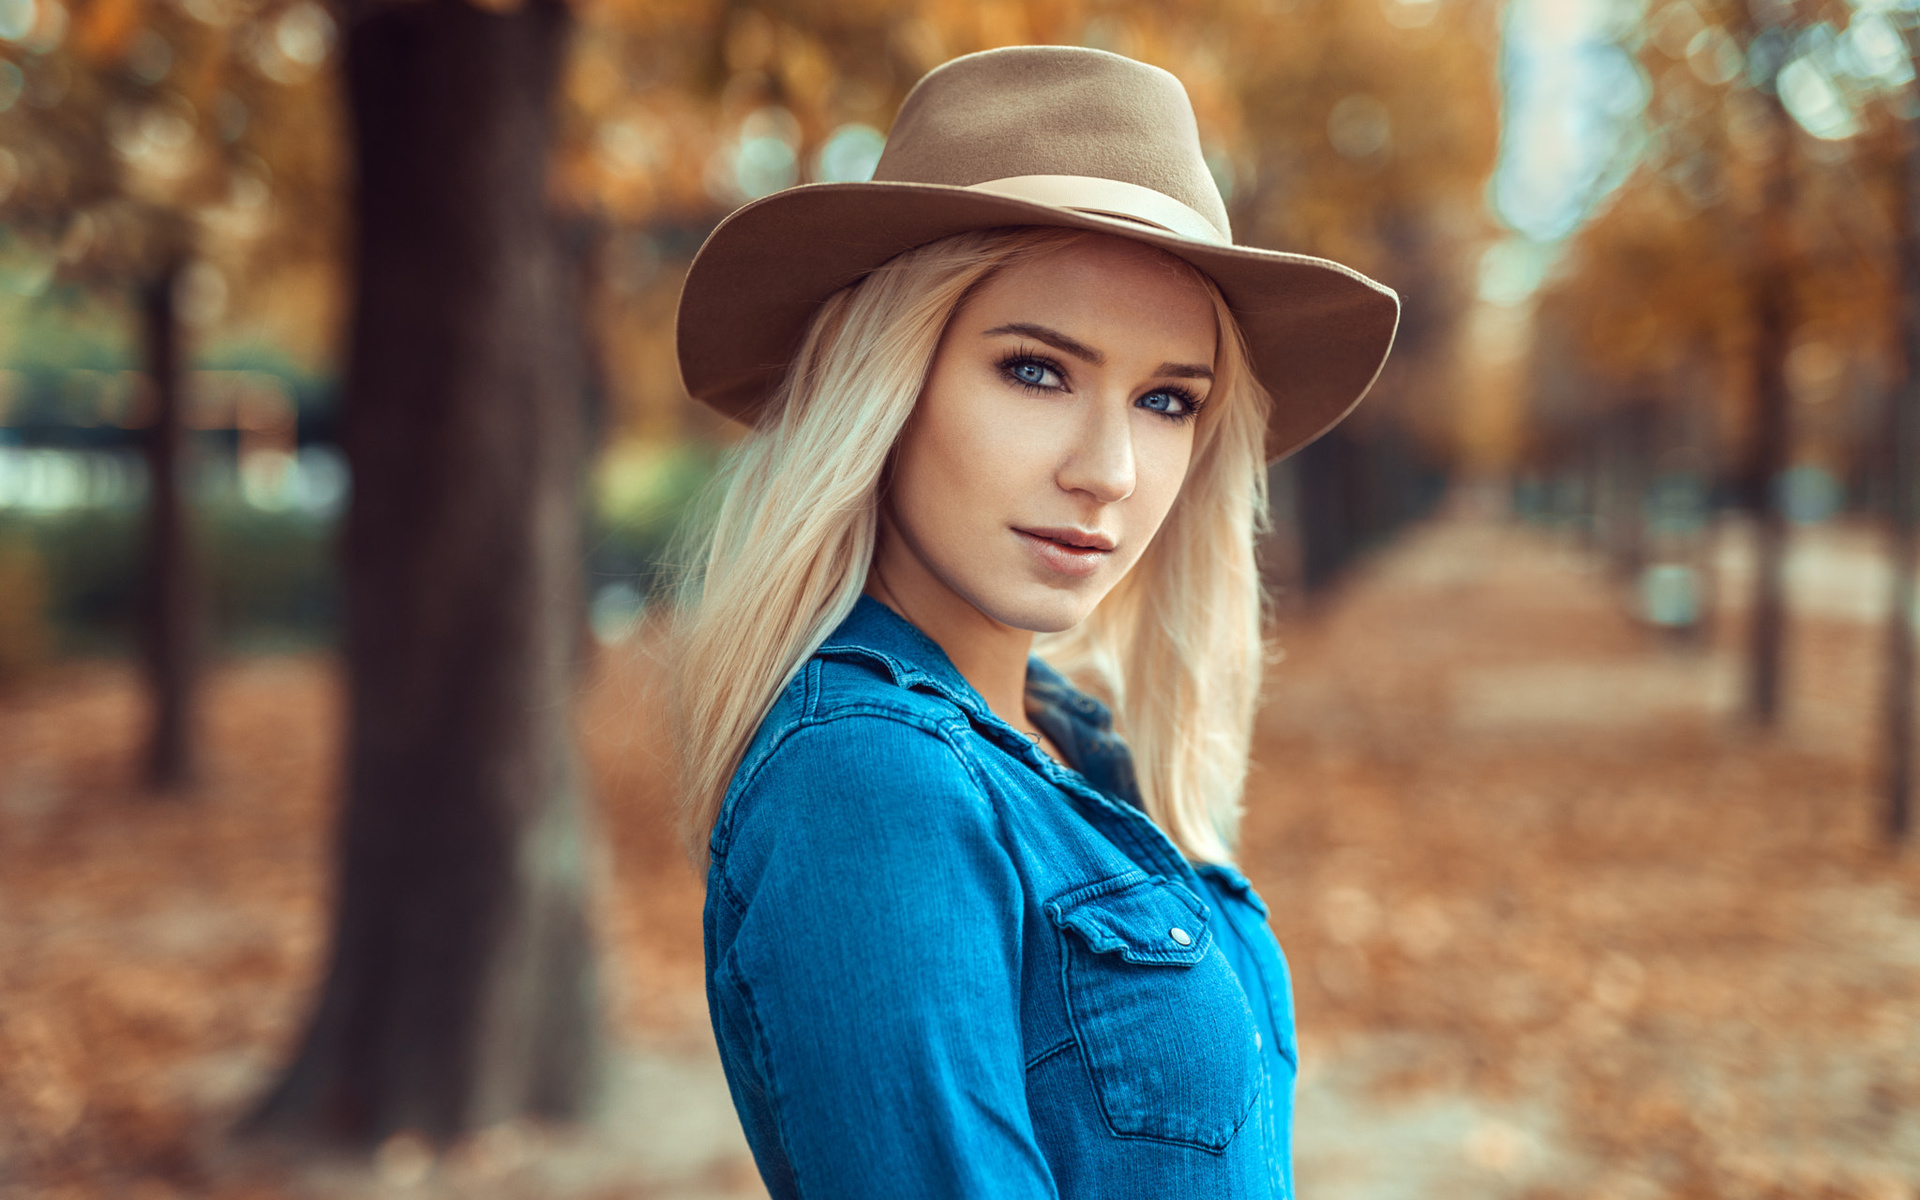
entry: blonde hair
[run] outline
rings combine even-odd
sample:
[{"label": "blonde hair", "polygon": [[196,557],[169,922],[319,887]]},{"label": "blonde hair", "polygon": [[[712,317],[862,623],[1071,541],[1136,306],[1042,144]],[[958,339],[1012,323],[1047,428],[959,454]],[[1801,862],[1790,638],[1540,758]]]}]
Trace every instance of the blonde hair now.
[{"label": "blonde hair", "polygon": [[[761,424],[738,445],[716,484],[722,496],[683,587],[671,641],[685,836],[693,859],[704,865],[709,837],[734,772],[775,698],[859,600],[874,552],[882,481],[887,461],[922,389],[947,322],[970,292],[996,271],[1089,235],[1079,230],[1020,228],[962,233],[903,253],[827,300],[815,316]],[[1263,600],[1252,543],[1266,512],[1264,444],[1269,398],[1252,374],[1238,326],[1218,289],[1196,270],[1215,305],[1219,334],[1213,394],[1198,421],[1188,475],[1157,536],[1134,567],[1078,627],[1036,639],[1036,653],[1113,705],[1116,730],[1129,742],[1145,810],[1191,859],[1229,862],[1236,837],[1263,662]]]}]

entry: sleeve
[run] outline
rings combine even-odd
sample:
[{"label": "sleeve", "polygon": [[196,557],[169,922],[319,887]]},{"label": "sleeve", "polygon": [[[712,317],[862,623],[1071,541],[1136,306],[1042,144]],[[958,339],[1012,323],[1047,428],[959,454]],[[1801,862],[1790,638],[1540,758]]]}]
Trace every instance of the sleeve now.
[{"label": "sleeve", "polygon": [[722,972],[747,1008],[758,1069],[797,1194],[812,1198],[1052,1197],[1058,1195],[1032,1129],[1026,1098],[1020,996],[1022,890],[987,797],[952,747],[936,733],[886,717],[862,715],[806,727],[790,736],[751,783],[752,814],[737,834],[728,867],[741,870],[740,921]]}]

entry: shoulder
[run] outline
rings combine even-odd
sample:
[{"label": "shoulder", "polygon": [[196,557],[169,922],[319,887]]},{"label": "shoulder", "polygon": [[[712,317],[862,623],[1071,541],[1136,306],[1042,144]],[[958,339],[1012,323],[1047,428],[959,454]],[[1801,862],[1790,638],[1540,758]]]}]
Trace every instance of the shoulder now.
[{"label": "shoulder", "polygon": [[989,796],[974,760],[966,714],[942,698],[897,685],[884,673],[852,660],[810,659],[768,713],[732,781],[721,818],[716,849],[726,852],[745,830],[758,826],[789,839],[808,840],[811,833],[861,830],[871,836],[900,836],[907,821],[932,829],[991,818]]},{"label": "shoulder", "polygon": [[752,788],[759,776],[781,758],[803,753],[814,755],[858,754],[861,739],[878,739],[892,747],[957,756],[969,729],[968,715],[946,697],[900,685],[882,660],[839,654],[810,658],[776,699],[743,756],[730,790],[740,792]]}]

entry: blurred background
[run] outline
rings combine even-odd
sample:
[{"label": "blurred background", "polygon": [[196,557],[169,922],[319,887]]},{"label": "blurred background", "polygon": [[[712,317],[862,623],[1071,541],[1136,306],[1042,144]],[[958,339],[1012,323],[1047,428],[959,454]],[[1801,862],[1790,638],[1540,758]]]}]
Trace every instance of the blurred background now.
[{"label": "blurred background", "polygon": [[714,1055],[701,983],[700,885],[674,842],[653,608],[674,533],[737,430],[685,399],[672,358],[672,307],[692,252],[734,206],[799,182],[867,178],[906,88],[949,56],[1017,42],[1095,45],[1167,67],[1186,82],[1239,242],[1336,258],[1397,288],[1405,315],[1388,369],[1355,417],[1272,472],[1274,525],[1263,546],[1276,640],[1242,850],[1291,963],[1302,1035],[1295,1164],[1305,1197],[1913,1197],[1920,1193],[1920,874],[1911,851],[1916,473],[1920,466],[1920,2],[1909,0],[867,0],[0,0],[0,1197],[760,1196]]}]

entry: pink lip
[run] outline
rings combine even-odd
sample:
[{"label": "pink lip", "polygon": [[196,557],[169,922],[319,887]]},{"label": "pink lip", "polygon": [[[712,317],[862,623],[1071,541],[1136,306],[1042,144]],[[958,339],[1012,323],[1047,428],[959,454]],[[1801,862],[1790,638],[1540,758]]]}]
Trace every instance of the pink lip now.
[{"label": "pink lip", "polygon": [[1104,559],[1112,550],[1112,540],[1102,535],[1063,529],[1030,530],[1014,529],[1043,565],[1061,575],[1084,577],[1099,569]]},{"label": "pink lip", "polygon": [[1103,551],[1111,551],[1116,547],[1113,539],[1101,533],[1084,531],[1068,527],[1037,527],[1017,529],[1020,532],[1066,544],[1070,547]]}]

